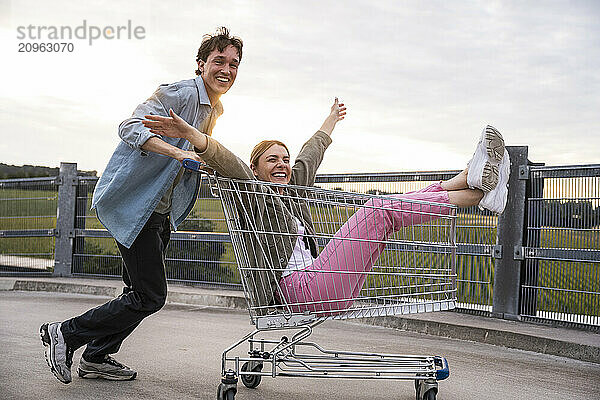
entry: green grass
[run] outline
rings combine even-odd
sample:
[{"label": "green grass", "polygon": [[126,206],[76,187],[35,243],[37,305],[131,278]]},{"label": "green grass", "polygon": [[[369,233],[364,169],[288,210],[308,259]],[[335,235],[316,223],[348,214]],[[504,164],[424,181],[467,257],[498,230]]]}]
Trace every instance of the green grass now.
[{"label": "green grass", "polygon": [[[0,189],[0,230],[54,229],[56,225],[57,191],[16,189]],[[53,258],[54,250],[54,237],[10,237],[0,239],[0,254],[6,254],[46,259]]]},{"label": "green grass", "polygon": [[52,229],[56,227],[57,191],[33,190],[11,189],[2,189],[0,192],[0,230],[41,229]]}]

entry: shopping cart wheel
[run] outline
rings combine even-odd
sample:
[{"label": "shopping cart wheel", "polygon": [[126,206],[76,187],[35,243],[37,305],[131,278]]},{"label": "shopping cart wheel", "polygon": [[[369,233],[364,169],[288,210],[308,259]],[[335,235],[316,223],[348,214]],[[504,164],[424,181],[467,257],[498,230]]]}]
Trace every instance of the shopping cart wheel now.
[{"label": "shopping cart wheel", "polygon": [[436,392],[433,390],[428,390],[423,397],[423,400],[436,400]]},{"label": "shopping cart wheel", "polygon": [[[243,384],[247,387],[252,389],[257,387],[260,384],[262,377],[261,375],[249,375],[239,374]],[[250,362],[246,362],[242,365],[241,370],[243,372],[249,371],[258,372],[262,371],[263,365],[262,363],[254,361]]]},{"label": "shopping cart wheel", "polygon": [[226,389],[224,384],[220,384],[217,390],[217,400],[235,400],[236,390],[235,388],[230,388]]},{"label": "shopping cart wheel", "polygon": [[237,390],[237,377],[236,379],[235,374],[232,370],[228,370],[222,380],[218,387],[217,392],[217,400],[234,400]]},{"label": "shopping cart wheel", "polygon": [[420,380],[415,380],[415,384],[416,400],[435,400],[437,394],[438,388],[438,383],[434,380]]}]

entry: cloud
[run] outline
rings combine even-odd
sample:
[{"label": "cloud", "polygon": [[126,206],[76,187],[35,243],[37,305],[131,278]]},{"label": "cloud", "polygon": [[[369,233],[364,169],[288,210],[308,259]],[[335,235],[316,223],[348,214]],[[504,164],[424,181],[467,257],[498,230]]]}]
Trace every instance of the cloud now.
[{"label": "cloud", "polygon": [[[75,54],[19,54],[7,51],[8,80],[0,98],[2,127],[18,132],[33,152],[16,154],[3,144],[0,157],[27,164],[39,141],[48,146],[58,132],[69,138],[53,155],[34,156],[45,162],[76,161],[87,142],[97,148],[80,161],[101,171],[115,142],[116,126],[160,84],[193,77],[195,55],[203,34],[225,25],[244,39],[244,55],[236,83],[223,100],[227,110],[214,133],[235,150],[243,153],[263,136],[280,137],[296,148],[320,125],[334,96],[339,96],[349,105],[349,115],[334,132],[335,141],[323,167],[330,172],[357,171],[387,171],[398,169],[462,168],[484,124],[491,123],[503,132],[509,144],[530,145],[530,158],[552,164],[596,162],[600,139],[594,128],[600,124],[600,44],[599,7],[595,1],[570,3],[525,1],[417,2],[317,1],[295,2],[261,1],[247,3],[239,1],[206,2],[186,1],[171,3],[152,1],[145,4],[99,1],[92,4],[43,3],[27,0],[11,3],[9,24],[2,29],[6,43],[16,49],[15,25],[28,23],[79,24],[84,17],[98,25],[120,23],[130,18],[147,29],[147,37],[142,41],[97,42],[91,47],[78,43]],[[397,149],[405,149],[405,156],[399,160]],[[356,144],[368,138],[370,146]],[[27,115],[12,113],[18,107]],[[365,159],[357,168],[356,159]]]}]

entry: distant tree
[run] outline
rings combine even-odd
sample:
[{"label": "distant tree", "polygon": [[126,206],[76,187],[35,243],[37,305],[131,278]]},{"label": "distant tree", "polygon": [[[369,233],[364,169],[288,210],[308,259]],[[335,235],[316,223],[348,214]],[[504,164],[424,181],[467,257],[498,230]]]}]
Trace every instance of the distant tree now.
[{"label": "distant tree", "polygon": [[[167,273],[168,279],[226,282],[232,281],[233,276],[233,271],[219,261],[226,250],[224,242],[214,241],[188,240],[172,240],[169,245],[166,257],[169,259],[166,264]],[[181,231],[206,232],[213,232],[215,227],[215,223],[203,218],[195,209],[177,229]]]},{"label": "distant tree", "polygon": [[367,191],[366,190],[366,194],[375,195],[383,195],[396,194],[394,193],[390,193],[382,190],[376,189],[371,189]]},{"label": "distant tree", "polygon": [[[199,189],[198,198],[202,199],[207,198],[214,198],[214,197],[211,192],[211,185],[210,185],[208,180],[207,179],[203,179]],[[185,224],[188,221],[184,221]]]},{"label": "distant tree", "polygon": [[[59,175],[59,168],[55,168],[29,165],[17,166],[0,163],[0,179],[24,178],[41,177],[51,177]],[[78,171],[79,175],[90,176],[97,176],[97,171]]]},{"label": "distant tree", "polygon": [[591,201],[585,200],[571,200],[567,201],[555,200],[545,200],[540,221],[542,226],[546,226],[563,227],[581,229],[588,229],[600,224],[600,207],[594,207]]},{"label": "distant tree", "polygon": [[89,239],[83,241],[83,248],[76,249],[77,254],[73,258],[73,272],[96,275],[120,276],[122,269],[122,261],[120,254],[116,245],[112,246],[104,247],[99,244],[97,240],[93,240]]},{"label": "distant tree", "polygon": [[[228,282],[233,280],[233,272],[219,262],[225,251],[225,246],[223,242],[192,240],[171,240],[167,249],[167,255],[166,270],[168,279],[197,281]],[[119,256],[118,248],[105,248],[92,240],[85,240],[81,252],[82,256],[76,256],[74,260],[74,271],[79,273],[116,276],[121,276],[122,261],[120,257],[107,257],[111,256]],[[194,210],[180,226],[178,230],[200,232],[213,232],[215,223],[205,219]]]}]

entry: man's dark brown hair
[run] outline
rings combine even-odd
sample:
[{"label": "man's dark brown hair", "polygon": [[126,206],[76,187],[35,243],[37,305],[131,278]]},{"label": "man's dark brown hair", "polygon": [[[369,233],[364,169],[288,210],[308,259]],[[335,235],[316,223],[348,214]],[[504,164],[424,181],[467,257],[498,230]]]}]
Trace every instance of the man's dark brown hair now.
[{"label": "man's dark brown hair", "polygon": [[[230,36],[229,29],[225,27],[219,27],[214,35],[207,34],[203,36],[203,40],[197,54],[196,61],[198,62],[202,61],[206,62],[208,56],[213,50],[218,49],[219,52],[223,52],[226,47],[230,45],[234,46],[237,49],[240,62],[242,58],[242,51],[243,43],[241,39],[234,36]],[[199,69],[195,71],[196,75],[200,75],[201,71]]]}]

